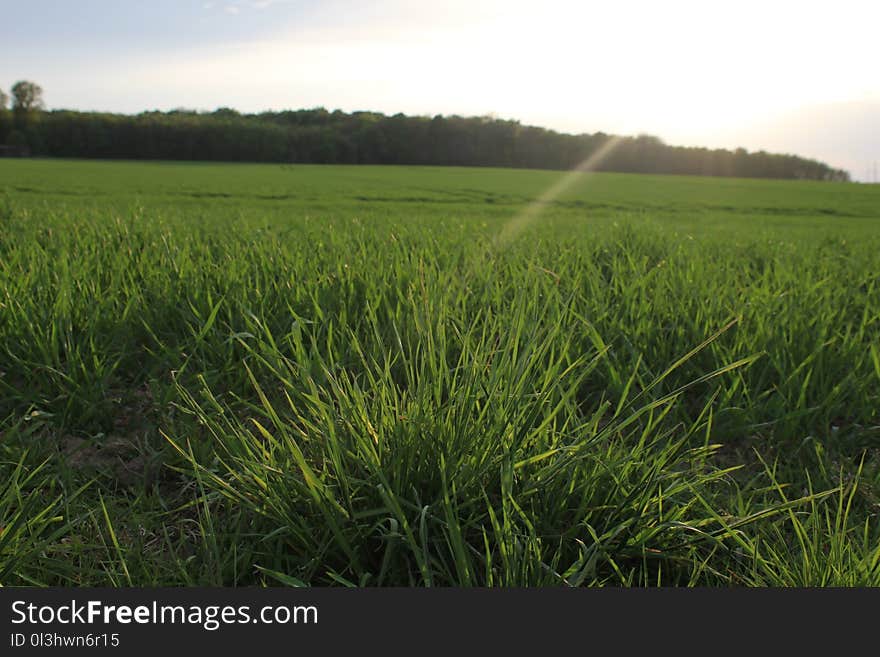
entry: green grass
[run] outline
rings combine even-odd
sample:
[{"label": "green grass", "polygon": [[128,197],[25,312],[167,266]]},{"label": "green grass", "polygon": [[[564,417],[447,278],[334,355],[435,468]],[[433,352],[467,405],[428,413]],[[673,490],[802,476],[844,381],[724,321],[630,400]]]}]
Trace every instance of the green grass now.
[{"label": "green grass", "polygon": [[880,585],[880,187],[863,185],[603,174],[583,176],[512,239],[500,239],[504,228],[563,174],[489,169],[274,166],[0,160],[0,584],[95,585],[712,585]]}]

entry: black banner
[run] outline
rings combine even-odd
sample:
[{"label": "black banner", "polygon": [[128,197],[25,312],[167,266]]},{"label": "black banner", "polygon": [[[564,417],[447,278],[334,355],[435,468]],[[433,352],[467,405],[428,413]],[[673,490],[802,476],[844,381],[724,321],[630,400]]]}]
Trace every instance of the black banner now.
[{"label": "black banner", "polygon": [[736,648],[751,652],[767,646],[768,637],[787,649],[803,646],[812,652],[823,647],[837,651],[849,644],[861,645],[872,633],[880,598],[878,590],[493,589],[64,589],[0,588],[2,628],[0,655],[42,651],[157,655],[159,650],[175,654],[194,648],[226,654],[261,650],[260,656],[314,650],[327,655],[356,650],[367,654],[508,651],[512,654],[568,648],[583,652],[607,648],[625,653],[668,648],[686,652]]}]

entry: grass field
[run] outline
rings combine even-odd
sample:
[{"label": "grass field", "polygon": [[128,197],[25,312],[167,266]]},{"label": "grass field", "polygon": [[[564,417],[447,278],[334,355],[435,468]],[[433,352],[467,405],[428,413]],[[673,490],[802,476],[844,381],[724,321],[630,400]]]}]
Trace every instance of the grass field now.
[{"label": "grass field", "polygon": [[563,173],[485,169],[279,166],[0,160],[0,584],[95,585],[711,585],[880,585],[880,186],[584,173],[558,200],[534,203]]}]

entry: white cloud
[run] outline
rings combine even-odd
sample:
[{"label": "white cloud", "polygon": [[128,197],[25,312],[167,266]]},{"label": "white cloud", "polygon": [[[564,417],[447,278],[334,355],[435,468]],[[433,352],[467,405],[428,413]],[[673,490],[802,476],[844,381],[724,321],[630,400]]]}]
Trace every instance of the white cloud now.
[{"label": "white cloud", "polygon": [[[280,0],[228,0],[222,7],[223,12],[230,15],[237,15],[244,9],[263,10],[278,4]],[[205,10],[219,9],[218,2],[209,1],[202,5]]]}]

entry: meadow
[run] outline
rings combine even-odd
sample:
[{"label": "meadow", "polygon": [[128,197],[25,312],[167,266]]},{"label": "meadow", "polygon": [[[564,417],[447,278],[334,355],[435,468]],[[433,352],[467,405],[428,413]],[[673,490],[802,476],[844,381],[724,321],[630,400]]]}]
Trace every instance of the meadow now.
[{"label": "meadow", "polygon": [[878,586],[880,575],[880,185],[585,173],[555,199],[540,199],[565,173],[501,169],[0,160],[0,583],[75,586],[265,585],[422,586]]}]

